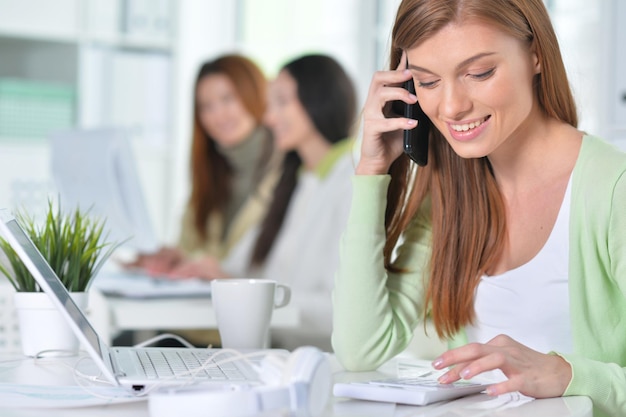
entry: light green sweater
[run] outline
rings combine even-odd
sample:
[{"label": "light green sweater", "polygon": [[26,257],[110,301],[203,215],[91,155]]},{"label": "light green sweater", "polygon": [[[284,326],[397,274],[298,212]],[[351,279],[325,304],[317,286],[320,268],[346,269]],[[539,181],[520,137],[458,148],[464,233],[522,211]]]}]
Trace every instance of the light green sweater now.
[{"label": "light green sweater", "polygon": [[[626,299],[626,155],[598,138],[585,136],[573,173],[570,222],[569,275],[570,301],[574,353],[561,355],[572,365],[573,377],[564,395],[585,395],[593,399],[595,416],[626,416]],[[393,274],[383,267],[383,248],[385,240],[384,217],[389,175],[375,176],[354,176],[353,181],[353,200],[348,224],[342,239],[339,269],[336,276],[333,298],[334,314],[333,346],[338,359],[348,370],[368,370],[376,368],[403,350],[411,340],[415,328],[420,325],[423,308],[424,272],[429,261],[431,233],[427,207],[423,207],[406,230],[395,264],[407,272]],[[451,347],[466,343],[463,332],[449,343]]]}]

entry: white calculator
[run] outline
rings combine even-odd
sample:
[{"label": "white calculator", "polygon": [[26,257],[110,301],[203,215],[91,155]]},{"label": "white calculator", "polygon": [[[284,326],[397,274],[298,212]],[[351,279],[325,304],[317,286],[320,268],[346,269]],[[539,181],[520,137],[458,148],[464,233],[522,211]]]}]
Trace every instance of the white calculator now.
[{"label": "white calculator", "polygon": [[449,384],[440,384],[436,380],[423,378],[403,378],[394,378],[371,380],[366,382],[336,383],[333,388],[333,394],[338,397],[347,397],[357,399],[415,405],[426,405],[434,402],[453,399],[478,393],[484,391],[489,384],[462,380]]}]

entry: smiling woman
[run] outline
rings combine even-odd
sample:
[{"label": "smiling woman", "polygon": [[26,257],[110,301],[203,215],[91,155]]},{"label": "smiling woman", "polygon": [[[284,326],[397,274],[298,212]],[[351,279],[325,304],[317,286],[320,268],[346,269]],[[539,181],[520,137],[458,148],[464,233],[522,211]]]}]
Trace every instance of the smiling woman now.
[{"label": "smiling woman", "polygon": [[[622,320],[626,307],[626,236],[626,155],[604,141],[578,130],[576,109],[550,18],[541,0],[403,0],[399,6],[392,36],[391,69],[374,75],[363,113],[363,144],[353,184],[352,209],[342,241],[342,256],[334,290],[333,345],[338,358],[349,370],[373,369],[406,347],[420,321],[430,316],[438,335],[451,346],[432,363],[438,369],[451,368],[439,379],[443,384],[491,371],[501,378],[486,390],[494,396],[515,390],[532,397],[587,395],[594,401],[594,415],[624,415],[626,411],[626,333]],[[389,113],[391,101],[418,102],[436,129],[430,129],[429,165],[417,168],[402,151],[402,130],[415,128],[415,121]],[[411,94],[400,85],[413,77],[417,94]]]},{"label": "smiling woman", "polygon": [[196,97],[198,109],[198,121],[208,136],[213,138],[219,145],[226,148],[235,146],[243,142],[256,127],[257,121],[254,116],[247,110],[239,96],[233,81],[226,74],[214,73],[201,78],[198,82]]},{"label": "smiling woman", "polygon": [[[496,36],[501,30],[497,27],[484,25],[477,21],[460,25],[451,25],[441,29],[437,36],[427,39],[414,48],[408,50],[408,67],[416,81],[416,94],[421,106],[440,132],[444,135],[455,152],[462,157],[473,158],[489,154],[498,147],[500,141],[507,140],[524,121],[538,117],[541,110],[534,102],[532,89],[528,88],[535,76],[541,71],[537,55],[529,49],[530,42],[519,42],[517,38]],[[449,53],[438,59],[425,53],[445,47]],[[483,135],[487,128],[490,135]]]},{"label": "smiling woman", "polygon": [[203,64],[199,69],[195,83],[192,143],[190,155],[191,189],[186,212],[182,220],[182,229],[177,247],[165,247],[155,253],[143,254],[131,265],[144,268],[152,274],[170,276],[175,278],[204,276],[215,278],[215,274],[220,273],[218,261],[225,257],[241,238],[263,218],[274,185],[279,175],[281,154],[275,150],[270,132],[261,123],[266,107],[267,82],[263,74],[253,61],[241,55],[224,55]]}]

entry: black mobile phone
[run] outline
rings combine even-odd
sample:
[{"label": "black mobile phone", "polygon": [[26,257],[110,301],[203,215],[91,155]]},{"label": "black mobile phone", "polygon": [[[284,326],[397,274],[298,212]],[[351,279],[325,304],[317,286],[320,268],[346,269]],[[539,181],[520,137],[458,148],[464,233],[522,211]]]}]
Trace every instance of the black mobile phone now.
[{"label": "black mobile phone", "polygon": [[[429,135],[431,122],[422,110],[418,102],[412,105],[403,102],[399,102],[403,105],[403,116],[409,118],[417,120],[418,122],[417,126],[410,130],[404,130],[403,148],[405,153],[415,162],[420,166],[427,166],[428,158],[428,153]],[[412,78],[403,84],[403,87],[411,93],[415,95],[415,88],[413,79]]]},{"label": "black mobile phone", "polygon": [[[404,130],[403,139],[403,150],[410,158],[420,166],[425,166],[428,161],[428,152],[429,134],[431,126],[430,120],[422,110],[418,103],[411,105],[399,100],[392,103],[392,111],[398,115],[417,120],[418,124],[414,129]],[[415,94],[414,80],[411,79],[403,83],[403,88],[407,89],[410,93]]]}]

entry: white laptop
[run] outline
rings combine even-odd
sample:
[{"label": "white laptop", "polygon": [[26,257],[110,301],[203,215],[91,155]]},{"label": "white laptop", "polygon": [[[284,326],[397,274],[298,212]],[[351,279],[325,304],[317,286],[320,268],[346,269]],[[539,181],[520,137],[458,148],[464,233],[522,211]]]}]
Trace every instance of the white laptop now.
[{"label": "white laptop", "polygon": [[[214,359],[216,363],[208,368],[201,366],[221,349],[189,348],[109,347],[98,335],[84,314],[74,302],[60,280],[12,214],[6,209],[0,209],[0,231],[34,277],[42,290],[49,295],[52,301],[71,326],[83,346],[97,365],[105,378],[112,383],[129,388],[136,392],[153,385],[180,385],[190,383],[190,378],[197,383],[218,384],[222,386],[239,385],[261,385],[259,376],[252,365],[244,360],[221,363],[227,356],[220,354]],[[185,369],[203,367],[202,372],[192,376]]]}]

